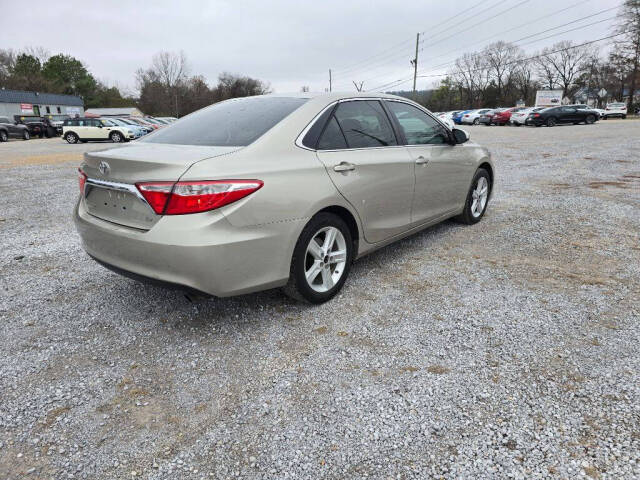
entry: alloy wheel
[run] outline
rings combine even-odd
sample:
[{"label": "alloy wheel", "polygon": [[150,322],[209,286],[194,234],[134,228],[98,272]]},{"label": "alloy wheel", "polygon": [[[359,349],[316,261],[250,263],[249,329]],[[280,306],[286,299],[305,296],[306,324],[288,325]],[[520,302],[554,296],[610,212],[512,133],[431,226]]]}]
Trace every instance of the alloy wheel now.
[{"label": "alloy wheel", "polygon": [[310,288],[319,293],[326,292],[335,286],[340,280],[345,270],[347,258],[347,246],[345,238],[340,230],[332,226],[328,226],[321,229],[312,237],[307,247],[305,257],[305,278]]},{"label": "alloy wheel", "polygon": [[474,217],[477,218],[481,216],[485,208],[487,202],[489,191],[487,179],[483,176],[479,177],[475,187],[472,193],[472,197],[471,212]]}]

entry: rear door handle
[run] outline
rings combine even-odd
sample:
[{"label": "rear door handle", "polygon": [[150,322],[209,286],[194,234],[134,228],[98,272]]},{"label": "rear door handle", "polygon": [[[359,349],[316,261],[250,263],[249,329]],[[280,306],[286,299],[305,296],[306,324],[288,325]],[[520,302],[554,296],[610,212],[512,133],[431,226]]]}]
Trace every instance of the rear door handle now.
[{"label": "rear door handle", "polygon": [[341,162],[340,164],[336,165],[333,167],[334,171],[338,172],[342,172],[355,170],[355,165],[351,163],[347,162]]},{"label": "rear door handle", "polygon": [[416,159],[415,163],[419,165],[422,165],[428,163],[428,158],[427,160],[424,156],[420,156]]}]

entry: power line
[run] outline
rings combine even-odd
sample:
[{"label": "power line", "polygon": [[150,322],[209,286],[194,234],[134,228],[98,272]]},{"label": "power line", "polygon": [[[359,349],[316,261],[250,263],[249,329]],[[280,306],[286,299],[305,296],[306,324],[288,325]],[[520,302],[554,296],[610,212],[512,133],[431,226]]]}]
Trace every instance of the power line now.
[{"label": "power line", "polygon": [[[613,9],[607,9],[600,12],[569,22],[559,25],[555,27],[539,32],[508,42],[520,47],[532,44],[543,40],[574,31],[617,18],[618,15],[594,22],[576,27],[575,28],[563,31],[519,45],[515,44],[519,41],[537,36],[542,34],[586,19]],[[453,60],[437,65],[429,67],[431,69],[437,69],[455,64],[456,60]]]},{"label": "power line", "polygon": [[[613,38],[628,33],[628,31],[624,31],[615,34],[603,37],[590,41],[564,48],[541,54],[534,55],[523,59],[519,59],[515,61],[505,63],[504,66],[512,64],[544,57],[557,53],[571,50],[577,48]],[[390,88],[412,80],[412,76],[407,78],[395,80],[366,91],[372,91],[386,88]],[[426,78],[445,77],[451,74],[446,73],[444,74],[418,75],[418,78]],[[476,69],[469,72],[470,73],[480,71],[483,69]]]},{"label": "power line", "polygon": [[[584,0],[558,10],[546,15],[544,15],[535,19],[516,26],[506,30],[502,31],[496,35],[492,35],[483,39],[473,42],[476,44],[489,40],[521,28],[539,22],[539,21],[558,14],[580,5],[580,6],[592,0]],[[448,52],[440,55],[430,57],[431,59],[443,57],[455,52],[456,52],[470,47],[466,46]]]},{"label": "power line", "polygon": [[[369,63],[371,60],[380,56],[387,56],[391,51],[395,51],[398,47],[412,42],[412,38],[401,42],[377,54],[371,56],[350,66],[337,69],[333,69],[334,73],[338,72],[342,74],[353,70],[356,66],[360,66],[363,64]],[[482,4],[486,0],[481,0],[468,9],[458,12],[454,15],[450,17],[439,23],[437,27],[441,27],[450,21],[463,15],[474,9],[478,6]],[[422,35],[426,32],[422,32],[421,35]]]},{"label": "power line", "polygon": [[[520,6],[529,1],[530,0],[523,0],[518,3],[504,10],[482,20],[468,27],[464,31],[498,17]],[[477,14],[478,15],[495,8],[498,4],[503,3],[503,0],[499,0],[499,1],[491,5],[487,8],[482,10],[473,16],[455,24],[450,28],[460,25],[473,18],[477,18]],[[455,34],[443,38],[432,44],[436,44],[457,34],[461,32],[460,31]],[[379,78],[384,75],[379,75],[364,81],[367,82],[374,79]],[[435,34],[427,38],[427,40],[436,37],[440,34]],[[472,7],[464,11],[463,13],[467,12],[475,7],[479,4],[477,4]],[[423,44],[426,40],[423,39]],[[426,32],[422,32],[423,34]]]},{"label": "power line", "polygon": [[435,45],[453,37],[469,29],[479,25],[486,22],[486,21],[491,20],[508,12],[528,2],[530,0],[523,0],[517,4],[502,11],[488,18],[482,20],[464,29],[446,37],[442,38],[437,41],[430,44],[429,46]]}]

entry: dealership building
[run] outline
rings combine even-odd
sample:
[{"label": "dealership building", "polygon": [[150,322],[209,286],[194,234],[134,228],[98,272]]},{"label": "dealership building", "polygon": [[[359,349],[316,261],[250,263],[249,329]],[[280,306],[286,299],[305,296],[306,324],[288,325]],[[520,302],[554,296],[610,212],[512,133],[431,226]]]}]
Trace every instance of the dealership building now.
[{"label": "dealership building", "polygon": [[77,114],[81,116],[84,114],[84,107],[83,100],[78,96],[17,90],[0,89],[0,116],[12,118],[17,115],[34,116],[59,115],[67,115],[73,117]]}]

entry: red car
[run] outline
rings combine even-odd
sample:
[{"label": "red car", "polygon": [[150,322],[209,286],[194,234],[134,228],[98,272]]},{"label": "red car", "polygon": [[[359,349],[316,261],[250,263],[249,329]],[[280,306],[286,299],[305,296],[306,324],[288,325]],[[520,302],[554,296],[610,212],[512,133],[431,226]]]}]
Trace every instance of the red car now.
[{"label": "red car", "polygon": [[492,119],[492,123],[498,125],[505,125],[509,123],[512,113],[519,111],[523,109],[523,107],[514,107],[512,108],[506,109],[499,111],[495,113]]}]

